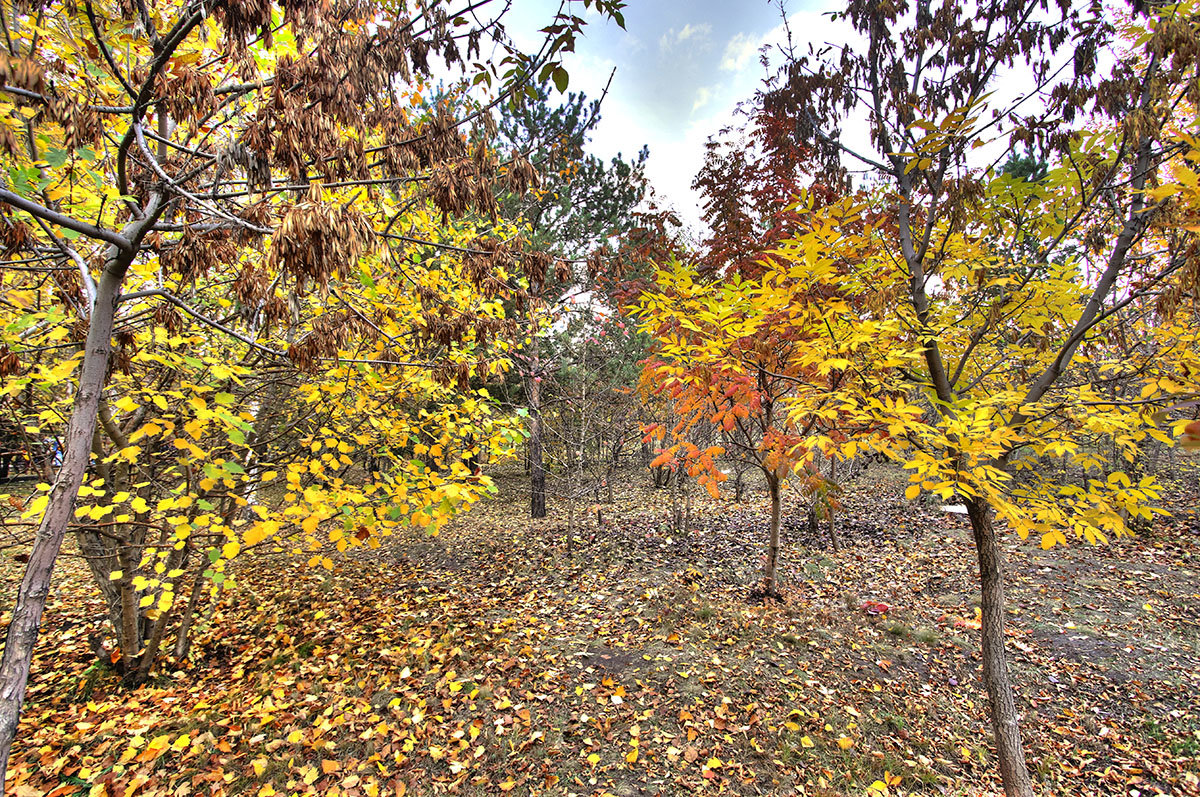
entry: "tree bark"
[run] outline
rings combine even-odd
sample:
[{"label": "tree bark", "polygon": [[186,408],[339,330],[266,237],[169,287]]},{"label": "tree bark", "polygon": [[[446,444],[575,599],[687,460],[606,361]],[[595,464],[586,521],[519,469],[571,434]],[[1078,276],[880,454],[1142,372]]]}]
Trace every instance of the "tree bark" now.
[{"label": "tree bark", "polygon": [[780,546],[781,494],[779,477],[772,473],[767,473],[767,480],[770,499],[771,513],[769,533],[769,541],[765,571],[765,587],[767,594],[775,594],[777,590],[777,569]]},{"label": "tree bark", "polygon": [[995,743],[1006,797],[1033,797],[1032,784],[1025,758],[1019,726],[1019,719],[1008,669],[1004,644],[1004,614],[1003,555],[995,534],[991,507],[981,499],[972,499],[966,502],[978,555],[981,581],[982,613],[982,655],[984,679],[988,694]]},{"label": "tree bark", "polygon": [[693,525],[693,496],[690,481],[683,482],[684,504],[683,532],[691,529]]},{"label": "tree bark", "polygon": [[[138,663],[136,672],[131,679],[133,686],[140,686],[148,680],[153,666],[158,659],[158,655],[170,615],[167,611],[162,611],[156,618],[150,621],[149,631],[145,635],[146,641]],[[184,549],[180,548],[172,551],[168,558],[166,568],[168,572],[172,572],[183,564],[184,556]],[[178,597],[177,589],[182,580],[182,575],[171,579],[170,588],[173,595]]]},{"label": "tree bark", "polygon": [[204,581],[203,573],[206,568],[203,556],[194,576],[186,609],[181,616],[174,649],[174,657],[178,663],[186,659],[190,650],[190,630],[199,607],[199,603],[203,593],[202,589]]},{"label": "tree bark", "polygon": [[534,350],[531,358],[533,367],[528,381],[528,391],[530,422],[529,454],[530,462],[530,518],[544,518],[546,514],[545,479],[545,470],[543,458],[543,427],[541,413],[540,376],[537,366],[536,340],[534,343]]},{"label": "tree bark", "polygon": [[88,469],[99,402],[104,385],[112,346],[111,338],[120,287],[132,256],[114,246],[99,280],[85,344],[85,352],[71,416],[66,433],[63,461],[50,492],[46,509],[39,526],[13,610],[0,667],[0,784],[4,783],[4,775],[16,732],[29,676],[31,662],[57,556],[74,509],[77,494]]}]

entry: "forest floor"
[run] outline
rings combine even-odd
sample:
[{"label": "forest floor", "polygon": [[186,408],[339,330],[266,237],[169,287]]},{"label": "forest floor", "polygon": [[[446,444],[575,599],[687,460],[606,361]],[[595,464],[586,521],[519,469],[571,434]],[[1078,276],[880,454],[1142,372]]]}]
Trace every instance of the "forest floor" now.
[{"label": "forest floor", "polygon": [[[136,692],[122,691],[115,675],[96,664],[87,641],[103,611],[79,558],[63,559],[51,597],[7,784],[12,794],[538,794],[555,795],[806,794],[813,795],[992,794],[998,790],[980,672],[973,550],[966,518],[903,499],[904,474],[877,466],[849,489],[839,553],[797,521],[785,521],[783,601],[755,600],[767,517],[763,497],[697,501],[691,534],[670,533],[666,491],[650,489],[645,473],[627,473],[599,528],[593,515],[568,549],[562,510],[539,522],[527,519],[520,474],[500,478],[501,495],[451,524],[439,537],[391,538],[381,550],[342,556],[328,572],[286,555],[245,557],[235,588],[207,605],[190,660]],[[1008,540],[1010,655],[1030,763],[1046,794],[1200,794],[1200,524],[1197,479],[1191,474],[1171,499],[1180,512],[1137,539],[1045,550]],[[6,611],[22,568],[9,554],[1,569]]]}]

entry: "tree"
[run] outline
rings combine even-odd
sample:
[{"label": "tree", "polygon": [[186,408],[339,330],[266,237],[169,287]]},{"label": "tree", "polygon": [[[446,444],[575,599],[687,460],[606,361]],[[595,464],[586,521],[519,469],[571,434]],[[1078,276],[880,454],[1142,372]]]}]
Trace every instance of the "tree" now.
[{"label": "tree", "polygon": [[[902,429],[883,448],[914,471],[910,498],[924,490],[965,498],[977,551],[983,603],[983,667],[1003,784],[1007,795],[1032,795],[1005,656],[1003,561],[993,515],[1022,535],[1039,534],[1045,547],[1066,542],[1066,530],[1091,540],[1126,531],[1125,516],[1146,516],[1158,489],[1149,477],[1133,483],[1117,463],[1083,450],[1071,439],[1074,428],[1113,437],[1122,460],[1158,427],[1151,408],[1174,399],[1175,388],[1153,378],[1140,404],[1114,400],[1100,389],[1108,378],[1137,379],[1163,366],[1151,350],[1133,362],[1108,361],[1095,340],[1158,293],[1194,292],[1195,231],[1186,226],[1195,209],[1181,200],[1192,171],[1194,144],[1179,133],[1195,124],[1197,12],[1194,3],[1145,6],[1143,16],[1116,21],[1098,9],[1046,8],[1036,3],[985,4],[968,14],[954,2],[896,6],[853,1],[838,16],[866,41],[865,49],[793,58],[776,96],[793,109],[795,127],[833,169],[847,162],[867,169],[878,186],[876,210],[891,220],[871,228],[884,257],[866,258],[852,247],[842,249],[896,305],[908,335],[897,356],[920,355],[905,372],[927,401],[927,412],[877,412],[880,422]],[[995,173],[971,157],[976,144],[999,135],[1012,151],[1033,145],[1050,166],[1042,180]],[[1069,456],[1095,474],[1084,486],[1056,485],[1036,459],[1047,453]],[[988,93],[1011,69],[1025,72],[1027,90],[1006,104]],[[866,115],[871,135],[869,147],[842,137],[839,123],[846,112]]]},{"label": "tree", "polygon": [[[454,117],[457,101],[422,107],[431,54],[460,65],[500,32],[493,19],[477,23],[472,5],[421,4],[413,10],[341,3],[276,6],[178,2],[132,8],[91,4],[54,9],[13,5],[7,25],[0,145],[6,156],[3,275],[19,316],[4,342],[14,356],[33,360],[24,386],[46,391],[44,424],[53,427],[69,403],[59,473],[25,513],[41,519],[11,621],[0,671],[0,779],[14,735],[53,565],[73,514],[118,525],[117,568],[96,574],[115,584],[123,661],[136,673],[152,662],[184,561],[204,554],[212,565],[199,573],[221,583],[222,563],[298,519],[306,536],[337,514],[343,525],[329,536],[360,542],[398,522],[435,527],[485,485],[454,469],[450,438],[408,441],[425,421],[453,430],[454,413],[468,420],[458,444],[469,449],[498,435],[478,397],[440,392],[489,364],[487,341],[501,331],[495,295],[513,288],[513,270],[536,261],[499,261],[480,229],[448,230],[450,217],[496,218],[496,186],[529,184],[531,169],[522,157],[501,165],[486,134],[488,106]],[[526,88],[534,71],[565,80],[554,54],[571,46],[583,20],[564,12],[548,27],[544,50],[532,59],[513,51],[498,63],[470,67],[477,83],[500,82],[501,97]],[[283,439],[308,440],[309,456],[286,462],[286,509],[249,521],[234,512],[267,477],[270,426]],[[383,500],[343,478],[359,446],[411,447],[433,466],[403,465]],[[315,405],[335,391],[355,398],[358,420],[308,426],[322,416],[282,405],[296,396]],[[422,419],[361,431],[387,392]],[[151,521],[143,469],[172,483],[172,495],[153,505],[167,522]],[[463,281],[442,277],[430,251],[460,254]],[[470,291],[470,313],[444,315],[459,301],[439,291]],[[124,563],[150,567],[156,576],[138,584]],[[620,2],[596,2],[596,7],[620,20]],[[204,545],[188,544],[194,524],[206,528]],[[62,349],[72,355],[47,363],[45,353]],[[275,380],[281,371],[320,377]],[[80,492],[98,503],[75,509]],[[90,468],[105,482],[83,485]]]},{"label": "tree", "polygon": [[597,271],[584,265],[603,259],[621,270],[622,257],[612,255],[612,242],[629,233],[636,225],[635,210],[648,194],[644,166],[649,152],[644,148],[629,162],[619,154],[607,163],[583,150],[600,118],[601,100],[588,101],[584,94],[569,93],[562,102],[553,105],[544,90],[502,107],[499,129],[502,139],[531,160],[542,178],[532,191],[507,196],[502,202],[503,215],[524,227],[530,247],[545,253],[544,277],[528,286],[533,300],[516,309],[529,341],[516,356],[523,397],[529,420],[530,515],[536,519],[546,515],[546,438],[543,387],[561,364],[561,357],[547,353],[544,338],[555,323],[580,308],[570,301],[595,286]]},{"label": "tree", "polygon": [[[655,337],[655,346],[644,366],[643,378],[671,403],[677,422],[669,431],[670,442],[652,464],[682,467],[714,496],[725,477],[715,463],[724,452],[763,471],[771,505],[764,571],[764,592],[776,595],[783,488],[792,472],[803,473],[816,493],[822,489],[813,466],[814,455],[851,458],[879,432],[865,412],[870,396],[882,401],[880,379],[899,363],[887,348],[869,347],[883,331],[897,332],[898,326],[880,315],[881,305],[866,302],[867,286],[841,283],[848,264],[821,253],[820,247],[833,248],[848,232],[828,222],[807,232],[800,243],[776,250],[765,272],[755,279],[743,279],[736,271],[717,283],[702,279],[697,269],[676,263],[658,273],[657,290],[644,293],[638,310],[644,329]],[[712,424],[724,445],[700,447],[689,435],[704,424]],[[659,424],[648,429],[648,436],[666,441],[669,429]],[[803,257],[794,251],[803,244]]]},{"label": "tree", "polygon": [[827,170],[815,159],[815,149],[797,135],[793,119],[793,108],[780,100],[779,75],[768,75],[754,97],[738,107],[748,120],[743,126],[724,129],[706,143],[705,160],[691,187],[701,193],[705,221],[709,227],[698,262],[701,273],[718,274],[734,271],[751,278],[761,274],[776,247],[800,232],[802,215],[796,212],[795,199],[803,192],[812,203],[825,204],[850,191],[850,180],[842,169]]},{"label": "tree", "polygon": [[578,304],[561,322],[561,329],[548,335],[544,342],[558,366],[544,385],[546,456],[558,485],[556,492],[565,499],[568,509],[568,546],[574,540],[576,508],[582,501],[595,508],[598,522],[602,516],[600,504],[613,502],[613,483],[627,446],[637,429],[634,419],[638,403],[635,389],[639,361],[645,354],[646,342],[622,316],[613,313],[596,293],[587,302]]}]

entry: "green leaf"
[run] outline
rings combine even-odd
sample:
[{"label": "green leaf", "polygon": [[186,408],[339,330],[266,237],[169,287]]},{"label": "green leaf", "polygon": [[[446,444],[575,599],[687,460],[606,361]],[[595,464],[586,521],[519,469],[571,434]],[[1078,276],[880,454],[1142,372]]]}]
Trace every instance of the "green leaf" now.
[{"label": "green leaf", "polygon": [[566,70],[558,65],[553,71],[552,76],[555,86],[560,93],[565,93],[569,83],[569,76]]},{"label": "green leaf", "polygon": [[44,156],[44,159],[51,168],[59,168],[63,166],[71,154],[67,150],[55,148],[47,151]]}]

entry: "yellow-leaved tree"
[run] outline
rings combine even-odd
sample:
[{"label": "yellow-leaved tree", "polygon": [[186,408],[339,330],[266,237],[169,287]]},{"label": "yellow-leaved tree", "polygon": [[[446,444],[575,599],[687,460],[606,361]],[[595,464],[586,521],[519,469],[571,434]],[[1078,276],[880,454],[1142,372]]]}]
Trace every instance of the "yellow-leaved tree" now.
[{"label": "yellow-leaved tree", "polygon": [[[536,177],[527,159],[495,150],[491,107],[470,99],[465,83],[495,85],[499,102],[539,78],[567,82],[556,54],[570,46],[583,21],[565,12],[552,22],[540,53],[527,57],[509,47],[498,24],[468,3],[140,2],[47,6],[14,3],[5,8],[6,52],[0,55],[0,145],[7,173],[0,190],[0,273],[6,297],[0,355],[6,425],[45,478],[39,494],[18,510],[36,532],[0,664],[0,782],[14,736],[41,614],[64,533],[75,530],[109,607],[115,634],[113,658],[133,684],[147,678],[173,617],[179,655],[185,655],[190,610],[205,584],[228,584],[227,561],[262,543],[309,551],[311,566],[329,565],[324,548],[372,545],[400,524],[435,529],[491,486],[479,465],[506,454],[519,432],[493,415],[488,395],[470,382],[505,370],[512,329],[501,300],[520,296],[544,259],[523,253],[510,226],[498,222],[496,193],[526,188]],[[464,84],[436,97],[428,84],[433,57],[464,70]],[[499,61],[479,63],[484,43],[508,53]],[[620,21],[620,2],[596,2],[595,6]]]},{"label": "yellow-leaved tree", "polygon": [[[854,223],[864,234],[824,240],[809,237],[781,255],[786,259],[833,259],[854,265],[847,276],[887,300],[904,333],[881,335],[875,345],[910,363],[888,377],[915,397],[906,403],[870,402],[871,414],[892,433],[875,444],[911,471],[910,499],[925,491],[964,500],[971,523],[981,579],[983,668],[1002,780],[1007,795],[1032,795],[1004,648],[1004,568],[996,521],[1049,547],[1076,537],[1096,542],[1127,532],[1133,520],[1152,518],[1160,489],[1152,478],[1133,471],[1140,447],[1154,439],[1169,444],[1189,424],[1180,407],[1195,395],[1195,302],[1200,264],[1196,217],[1196,145],[1184,132],[1195,129],[1198,83],[1200,11],[1194,1],[1150,6],[1125,18],[1062,7],[1048,26],[1034,3],[983,4],[971,16],[955,3],[888,6],[854,0],[841,15],[868,43],[838,63],[790,62],[771,101],[793,110],[798,132],[826,156],[830,170],[851,162],[872,172],[871,210]],[[860,109],[869,119],[870,147],[850,143],[839,134],[834,108]],[[989,92],[1016,64],[1033,80],[1014,101]],[[844,211],[826,207],[806,222],[811,229],[846,226]],[[990,166],[972,154],[999,136],[1009,162]],[[1080,482],[1059,480],[1050,464],[1065,461],[1085,476]]]}]

